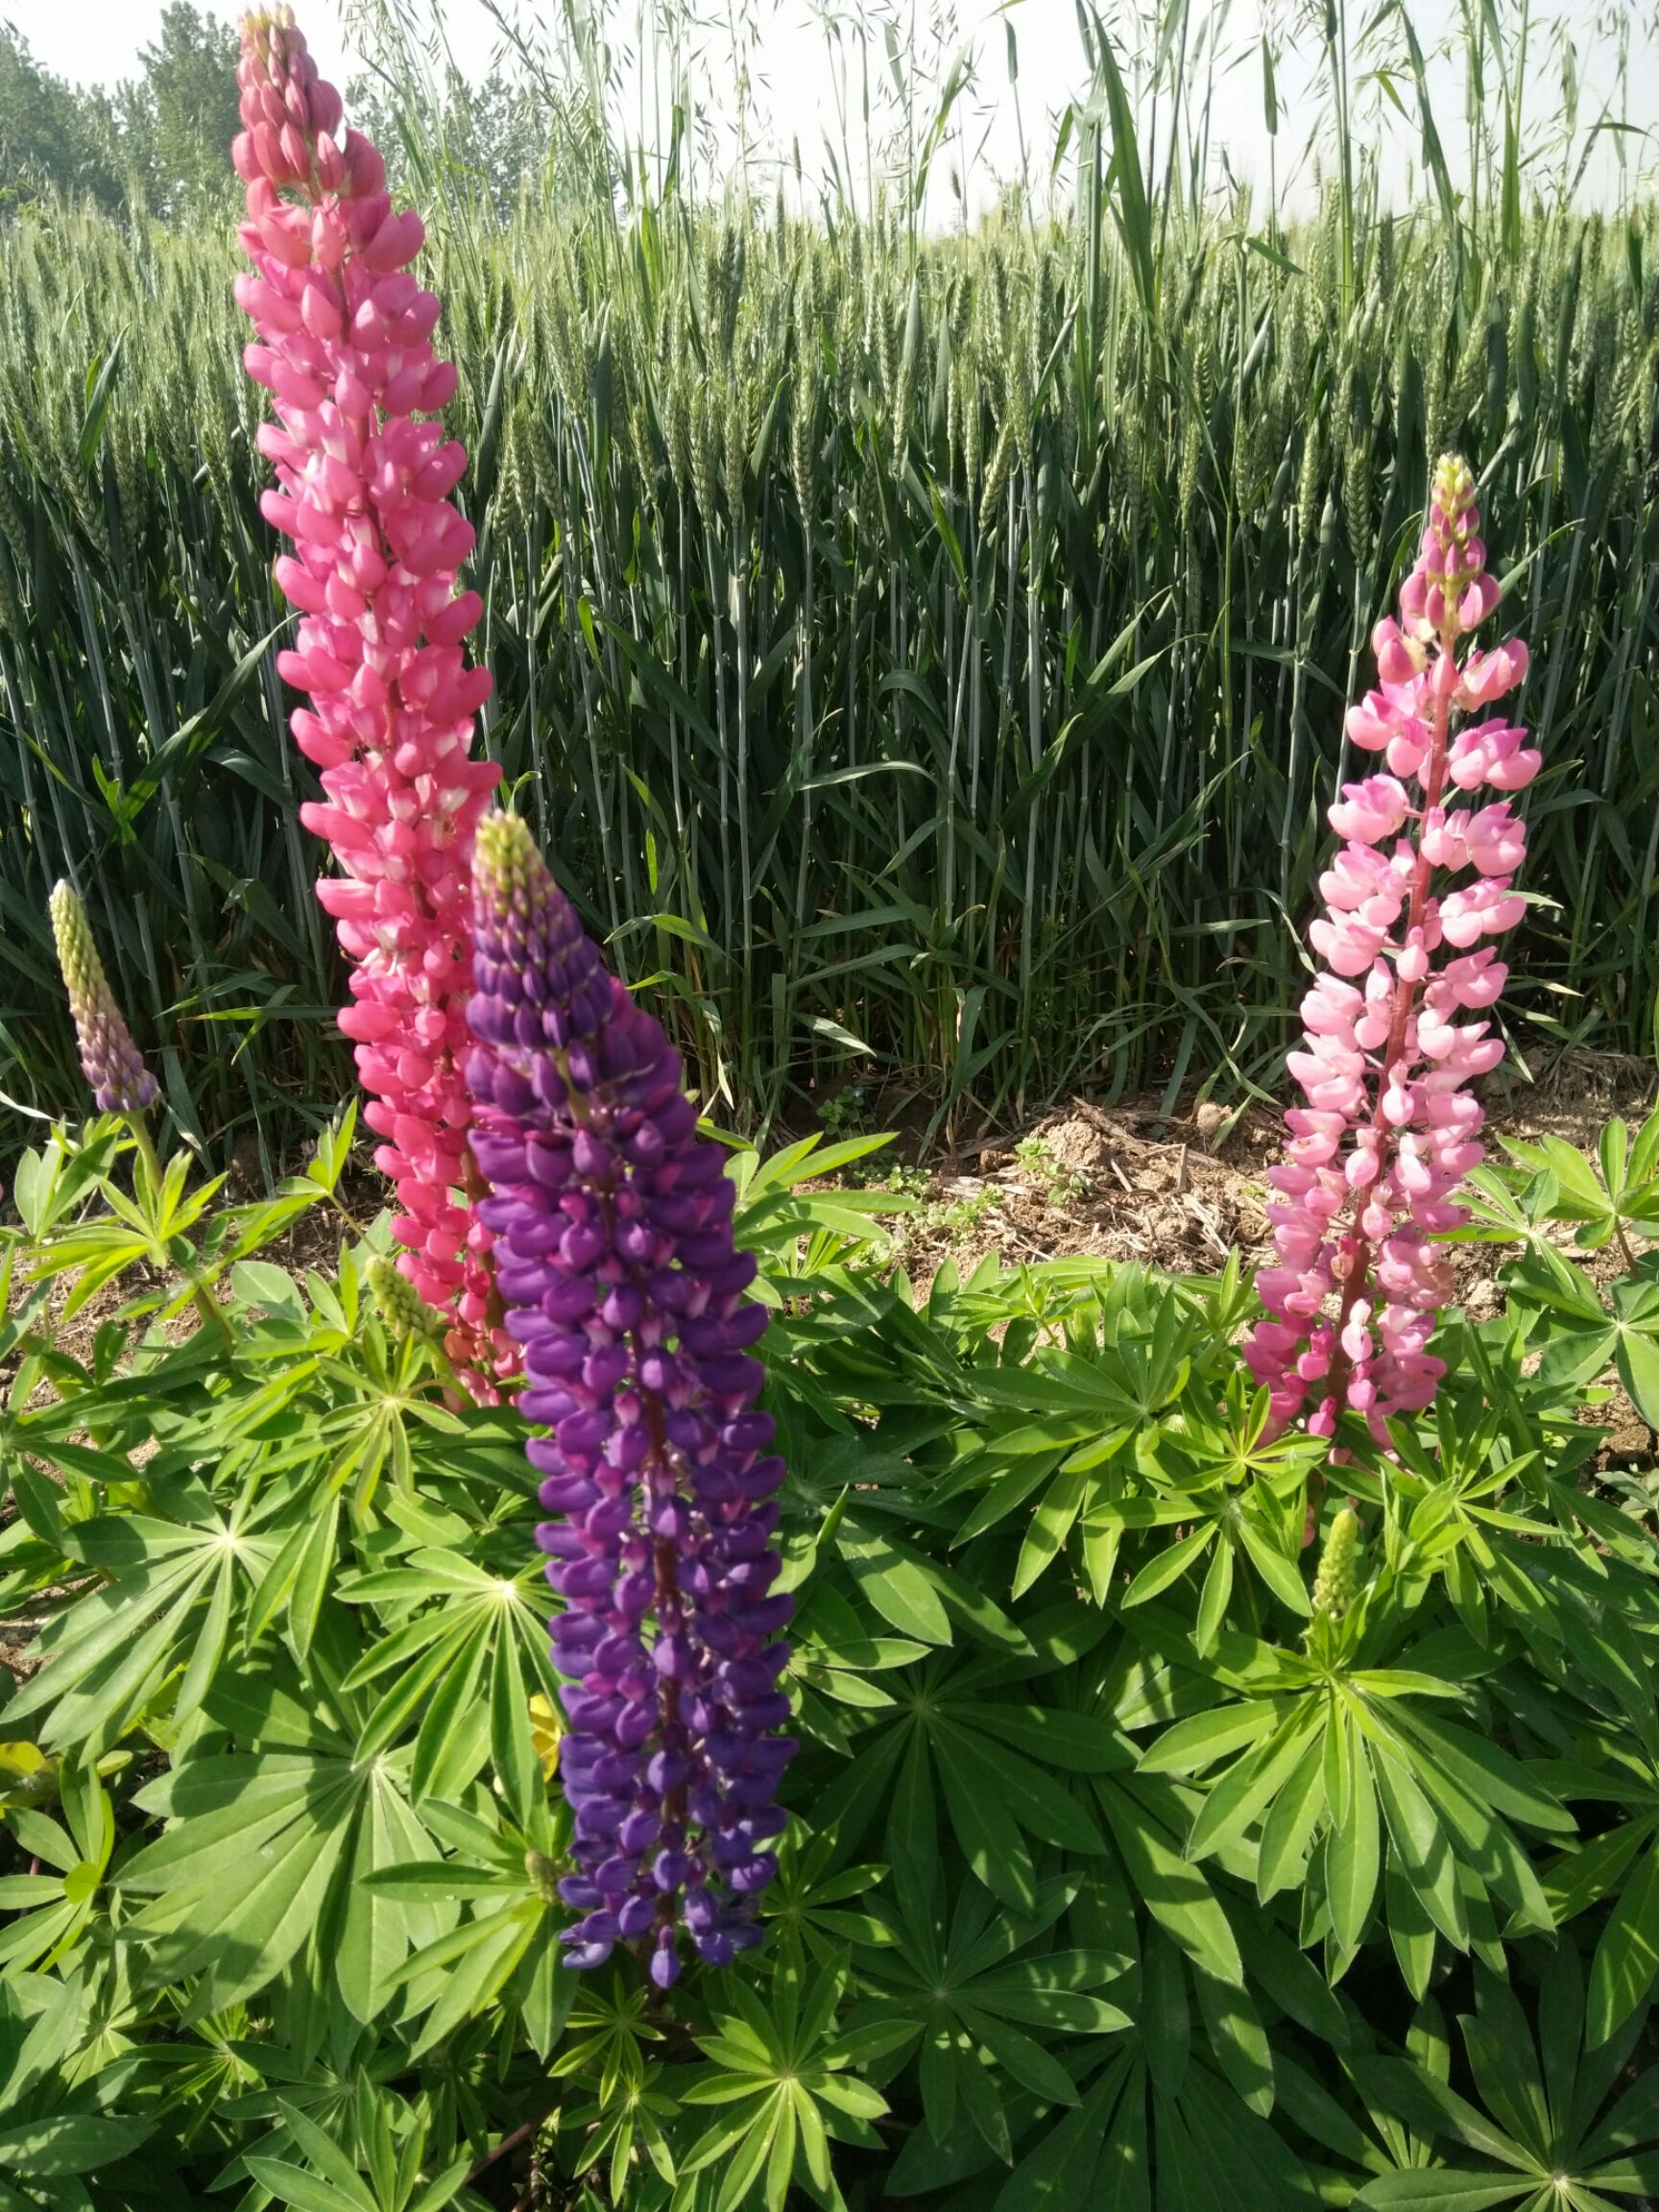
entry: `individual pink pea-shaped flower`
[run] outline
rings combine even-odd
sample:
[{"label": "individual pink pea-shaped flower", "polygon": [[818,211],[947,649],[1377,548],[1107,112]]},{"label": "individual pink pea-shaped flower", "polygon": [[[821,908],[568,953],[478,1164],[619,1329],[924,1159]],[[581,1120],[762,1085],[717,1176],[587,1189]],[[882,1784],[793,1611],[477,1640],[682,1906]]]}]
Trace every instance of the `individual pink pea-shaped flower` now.
[{"label": "individual pink pea-shaped flower", "polygon": [[1391,861],[1367,845],[1350,844],[1342,847],[1330,868],[1320,878],[1320,890],[1328,904],[1337,911],[1362,913],[1366,920],[1390,925],[1408,887],[1408,881]]},{"label": "individual pink pea-shaped flower", "polygon": [[1448,771],[1451,782],[1467,791],[1484,782],[1503,789],[1522,789],[1532,780],[1541,765],[1541,755],[1524,745],[1525,732],[1496,720],[1460,731],[1453,741]]},{"label": "individual pink pea-shaped flower", "polygon": [[1490,704],[1525,681],[1530,662],[1527,648],[1521,639],[1512,639],[1489,652],[1474,652],[1458,672],[1456,704],[1465,710],[1473,710]]},{"label": "individual pink pea-shaped flower", "polygon": [[1418,717],[1404,717],[1385,746],[1384,757],[1389,769],[1397,778],[1418,777],[1431,741],[1429,730]]},{"label": "individual pink pea-shaped flower", "polygon": [[1468,819],[1465,834],[1469,860],[1483,877],[1512,876],[1526,856],[1525,826],[1514,816],[1506,801],[1484,807]]},{"label": "individual pink pea-shaped flower", "polygon": [[1328,809],[1328,820],[1338,836],[1371,846],[1399,831],[1412,810],[1403,784],[1393,776],[1378,776],[1343,787],[1342,799]]},{"label": "individual pink pea-shaped flower", "polygon": [[1525,913],[1525,900],[1508,892],[1507,879],[1485,878],[1462,890],[1452,892],[1441,902],[1441,926],[1446,942],[1465,950],[1483,934],[1495,934],[1515,926]]},{"label": "individual pink pea-shaped flower", "polygon": [[[1407,637],[1393,618],[1383,618],[1373,630],[1371,641],[1380,678],[1384,685],[1405,685],[1410,683],[1422,670],[1425,655],[1421,642]],[[1403,593],[1410,587],[1411,579],[1407,578]]]},{"label": "individual pink pea-shaped flower", "polygon": [[1316,920],[1310,927],[1310,939],[1314,949],[1339,976],[1355,976],[1367,973],[1387,939],[1386,924],[1369,925],[1353,913],[1344,912]]}]

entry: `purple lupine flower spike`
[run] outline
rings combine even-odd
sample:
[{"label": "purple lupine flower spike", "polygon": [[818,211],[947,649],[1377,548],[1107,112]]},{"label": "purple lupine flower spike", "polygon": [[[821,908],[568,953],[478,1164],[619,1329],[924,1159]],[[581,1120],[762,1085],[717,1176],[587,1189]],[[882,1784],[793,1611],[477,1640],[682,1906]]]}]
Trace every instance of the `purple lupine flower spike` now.
[{"label": "purple lupine flower spike", "polygon": [[133,1114],[149,1107],[159,1094],[156,1080],[145,1066],[108,984],[83,903],[69,882],[60,879],[51,894],[49,907],[59,962],[75,1024],[84,1073],[101,1112]]},{"label": "purple lupine flower spike", "polygon": [[756,1264],[733,1243],[733,1189],[682,1090],[682,1061],[659,1024],[609,972],[518,818],[497,813],[480,824],[474,860],[474,987],[468,1079],[478,1109],[472,1150],[493,1191],[477,1208],[495,1238],[496,1278],[530,1382],[518,1408],[550,1431],[526,1446],[551,1520],[537,1530],[563,1610],[553,1624],[553,1660],[566,1682],[560,1772],[574,1814],[573,1872],[559,1891],[583,1915],[565,1934],[573,1966],[600,1965],[618,1942],[641,1943],[659,1987],[676,1981],[680,1926],[705,1962],[721,1964],[760,1939],[756,1901],[777,1870],[768,1843],[785,1825],[775,1795],[795,1743],[771,1733],[789,1714],[780,1684],[792,1599],[773,1593],[781,1460],[770,1455],[772,1418],[754,1409],[763,1371],[748,1351],[765,1328],[765,1310],[744,1297]]}]

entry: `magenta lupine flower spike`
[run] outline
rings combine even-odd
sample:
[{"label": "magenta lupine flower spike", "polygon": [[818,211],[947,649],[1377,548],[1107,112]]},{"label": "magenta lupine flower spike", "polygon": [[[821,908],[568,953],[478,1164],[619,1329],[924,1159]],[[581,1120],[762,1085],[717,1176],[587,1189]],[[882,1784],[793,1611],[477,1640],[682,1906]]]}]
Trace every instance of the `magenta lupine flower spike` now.
[{"label": "magenta lupine flower spike", "polygon": [[538,1530],[564,1610],[553,1623],[553,1660],[567,1683],[560,1774],[574,1814],[574,1872],[559,1887],[582,1916],[565,1934],[573,1965],[599,1965],[618,1942],[641,1944],[653,1981],[666,1988],[679,1972],[678,1931],[713,1965],[759,1940],[755,1902],[777,1869],[767,1844],[785,1825],[775,1795],[794,1743],[771,1734],[789,1713],[780,1683],[791,1598],[773,1593],[781,1460],[769,1455],[774,1424],[754,1408],[763,1371],[747,1350],[764,1331],[765,1310],[743,1296],[756,1263],[733,1244],[733,1187],[682,1090],[681,1060],[661,1026],[608,971],[519,819],[495,813],[480,827],[474,865],[473,1146],[493,1192],[479,1208],[493,1234],[497,1279],[529,1380],[518,1409],[551,1431],[527,1446],[551,1520]]},{"label": "magenta lupine flower spike", "polygon": [[1528,654],[1520,640],[1457,658],[1461,641],[1496,611],[1500,588],[1487,570],[1470,469],[1456,457],[1437,465],[1419,559],[1399,592],[1401,621],[1383,620],[1373,635],[1381,684],[1346,719],[1355,745],[1383,755],[1388,772],[1346,786],[1329,817],[1344,845],[1320,885],[1329,912],[1310,926],[1310,942],[1327,964],[1302,1003],[1306,1046],[1287,1058],[1308,1103],[1287,1113],[1287,1161],[1269,1171],[1279,1201],[1268,1208],[1279,1262],[1260,1272],[1258,1287],[1268,1313],[1244,1349],[1253,1375],[1270,1387],[1276,1431],[1304,1416],[1311,1433],[1330,1435],[1344,1407],[1363,1411],[1382,1441],[1385,1417],[1428,1406],[1445,1370],[1427,1347],[1453,1283],[1431,1241],[1467,1218],[1454,1192],[1481,1156],[1482,1110],[1468,1086],[1503,1057],[1487,1022],[1458,1019],[1495,1004],[1508,973],[1487,943],[1521,919],[1525,902],[1511,888],[1526,849],[1524,828],[1504,798],[1471,809],[1447,803],[1487,785],[1504,795],[1524,789],[1542,763],[1522,731],[1499,719],[1468,720],[1525,679]]},{"label": "magenta lupine flower spike", "polygon": [[145,1066],[108,984],[83,903],[67,880],[60,880],[50,896],[49,907],[57,952],[76,1029],[83,1070],[100,1111],[132,1115],[149,1107],[159,1094],[156,1078]]},{"label": "magenta lupine flower spike", "polygon": [[465,469],[465,449],[430,419],[454,394],[457,373],[431,347],[440,304],[407,271],[425,235],[418,213],[393,211],[378,152],[355,131],[341,132],[342,102],[315,66],[286,7],[245,16],[238,76],[244,130],[232,151],[248,195],[242,240],[258,273],[236,279],[235,295],[260,335],[244,352],[248,373],[274,394],[276,421],[257,434],[278,481],[260,502],[267,519],[295,542],[276,563],[276,582],[301,613],[296,648],[277,658],[283,679],[312,697],[291,719],[298,744],[319,769],[327,803],[301,807],[306,825],[331,844],[341,872],[317,886],[350,961],[353,1000],[339,1016],[371,1099],[365,1118],[384,1141],[375,1157],[397,1190],[406,1271],[419,1294],[459,1323],[451,1353],[489,1366],[487,1242],[465,1205],[469,1103],[462,1073],[470,972],[467,923],[472,839],[499,770],[469,753],[475,714],[492,689],[487,671],[468,664],[462,643],[483,612],[478,594],[455,589],[475,532],[446,497]]}]

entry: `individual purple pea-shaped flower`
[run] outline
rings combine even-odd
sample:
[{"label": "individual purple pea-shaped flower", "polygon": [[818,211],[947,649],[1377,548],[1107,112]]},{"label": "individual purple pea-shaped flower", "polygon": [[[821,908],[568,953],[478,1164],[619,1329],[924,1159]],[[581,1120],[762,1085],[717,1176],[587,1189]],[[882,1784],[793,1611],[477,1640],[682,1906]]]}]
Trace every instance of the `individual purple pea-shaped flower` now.
[{"label": "individual purple pea-shaped flower", "polygon": [[96,948],[84,907],[70,883],[60,879],[51,894],[49,907],[59,962],[75,1024],[83,1070],[100,1111],[129,1115],[144,1111],[159,1094],[155,1076],[147,1070],[113,996]]},{"label": "individual purple pea-shaped flower", "polygon": [[721,1965],[760,1939],[757,1901],[776,1873],[777,1789],[795,1743],[772,1733],[788,1718],[782,1630],[793,1600],[775,1591],[781,1459],[771,1455],[772,1419],[754,1410],[763,1373],[751,1352],[767,1317],[745,1294],[756,1265],[733,1241],[733,1194],[718,1145],[699,1134],[676,1049],[611,973],[517,818],[498,813],[480,824],[473,865],[474,993],[469,1008],[474,1157],[491,1189],[477,1212],[493,1236],[496,1278],[528,1377],[518,1408],[545,1431],[526,1445],[550,1520],[537,1531],[563,1611],[552,1623],[553,1661],[565,1681],[561,1775],[573,1816],[572,1872],[559,1889],[581,1915],[565,1933],[569,1964],[599,1966],[619,1942],[639,1944],[651,1980],[666,1989],[679,1974],[681,1930],[704,1962]]}]

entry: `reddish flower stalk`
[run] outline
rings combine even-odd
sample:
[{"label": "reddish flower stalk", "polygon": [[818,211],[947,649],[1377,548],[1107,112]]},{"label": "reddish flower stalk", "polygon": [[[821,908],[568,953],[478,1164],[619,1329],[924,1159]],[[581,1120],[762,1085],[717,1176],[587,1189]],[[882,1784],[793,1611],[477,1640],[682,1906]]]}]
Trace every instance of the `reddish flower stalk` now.
[{"label": "reddish flower stalk", "polygon": [[[1454,729],[1454,717],[1480,710],[1525,678],[1528,654],[1519,640],[1458,660],[1459,642],[1496,611],[1500,588],[1487,571],[1470,471],[1459,458],[1439,462],[1418,561],[1400,591],[1401,623],[1385,619],[1373,635],[1381,685],[1347,715],[1348,735],[1363,750],[1385,752],[1389,773],[1346,786],[1329,820],[1346,843],[1320,883],[1329,913],[1311,926],[1310,942],[1328,963],[1302,1003],[1307,1046],[1287,1058],[1308,1103],[1287,1113],[1288,1159],[1269,1172],[1281,1201],[1269,1207],[1279,1263],[1261,1272],[1257,1286],[1268,1312],[1244,1348],[1253,1375],[1270,1387],[1275,1433],[1303,1417],[1310,1433],[1331,1435],[1343,1409],[1363,1411],[1381,1441],[1387,1416],[1427,1407],[1446,1370],[1427,1347],[1452,1287],[1450,1268],[1431,1242],[1468,1217],[1454,1193],[1484,1151],[1477,1140],[1484,1116],[1468,1084],[1499,1064],[1504,1048],[1486,1022],[1458,1022],[1459,1012],[1490,1008],[1501,995],[1508,971],[1479,939],[1512,927],[1525,909],[1511,883],[1525,854],[1525,830],[1504,798],[1475,812],[1446,807],[1447,789],[1520,791],[1542,764],[1520,730],[1494,719]],[[1474,880],[1447,889],[1443,878],[1472,869]]]},{"label": "reddish flower stalk", "polygon": [[488,671],[468,664],[463,642],[483,613],[478,594],[455,589],[475,532],[446,497],[465,469],[466,451],[432,419],[455,392],[456,371],[430,345],[440,303],[406,272],[425,236],[417,212],[393,212],[378,152],[356,131],[341,132],[342,105],[284,7],[245,16],[238,76],[244,130],[232,151],[248,198],[241,237],[258,274],[237,278],[235,295],[260,335],[245,351],[247,372],[274,394],[276,421],[258,432],[279,485],[261,498],[264,516],[295,544],[275,563],[277,584],[300,613],[296,649],[278,656],[279,673],[312,699],[291,718],[298,745],[318,767],[327,803],[301,807],[305,824],[331,844],[340,872],[317,886],[353,967],[350,1003],[339,1016],[371,1099],[364,1118],[383,1140],[375,1159],[397,1189],[404,1271],[421,1296],[449,1318],[451,1358],[476,1370],[513,1361],[510,1344],[494,1333],[487,1235],[468,1205],[469,1100],[463,1076],[471,972],[469,910],[473,836],[499,770],[470,754],[475,713],[492,690]]}]

